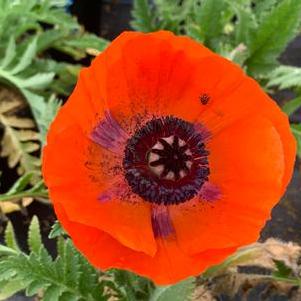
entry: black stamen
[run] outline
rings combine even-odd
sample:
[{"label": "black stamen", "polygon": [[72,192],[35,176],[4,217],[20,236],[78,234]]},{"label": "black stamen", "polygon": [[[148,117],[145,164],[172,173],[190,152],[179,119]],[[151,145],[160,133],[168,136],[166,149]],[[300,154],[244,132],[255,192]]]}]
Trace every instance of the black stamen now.
[{"label": "black stamen", "polygon": [[171,116],[150,120],[144,126],[137,130],[133,136],[128,140],[124,155],[123,165],[125,173],[125,177],[133,192],[136,193],[144,199],[153,203],[169,205],[184,202],[194,197],[199,191],[202,186],[207,180],[210,172],[207,158],[208,154],[201,134],[195,129],[193,124]]}]

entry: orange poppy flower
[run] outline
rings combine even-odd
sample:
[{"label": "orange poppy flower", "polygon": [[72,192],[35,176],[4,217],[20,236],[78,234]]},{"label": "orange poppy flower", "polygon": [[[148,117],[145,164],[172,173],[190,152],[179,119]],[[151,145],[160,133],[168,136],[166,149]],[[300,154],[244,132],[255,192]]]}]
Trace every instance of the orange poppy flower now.
[{"label": "orange poppy flower", "polygon": [[200,44],[186,37],[177,37],[170,32],[160,31],[153,33],[125,32],[112,42],[110,46],[94,60],[91,66],[81,71],[76,88],[51,125],[43,155],[43,173],[57,216],[79,250],[97,267],[104,269],[115,267],[130,270],[149,277],[159,284],[173,283],[189,276],[199,274],[211,265],[219,263],[239,247],[257,240],[260,230],[270,215],[270,211],[284,192],[292,173],[296,149],[295,142],[290,132],[288,119],[252,78],[247,77],[238,66],[212,52]]}]

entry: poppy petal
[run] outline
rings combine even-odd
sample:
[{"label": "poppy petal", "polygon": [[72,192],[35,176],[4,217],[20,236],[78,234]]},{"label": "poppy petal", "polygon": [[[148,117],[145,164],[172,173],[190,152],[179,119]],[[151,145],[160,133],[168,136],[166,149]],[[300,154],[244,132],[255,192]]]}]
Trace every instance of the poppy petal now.
[{"label": "poppy petal", "polygon": [[278,133],[270,121],[260,116],[253,117],[240,122],[239,126],[235,124],[219,133],[219,135],[213,136],[209,143],[210,181],[220,188],[221,198],[214,201],[208,201],[199,199],[170,208],[170,213],[177,235],[179,243],[187,253],[193,254],[208,248],[217,248],[225,246],[229,247],[251,243],[257,239],[264,222],[269,216],[270,210],[278,201],[282,193],[282,181],[285,165],[282,147],[282,142]]},{"label": "poppy petal", "polygon": [[50,128],[43,154],[43,174],[58,217],[78,248],[96,266],[105,269],[111,267],[125,268],[149,277],[161,284],[171,283],[202,272],[205,268],[222,260],[239,246],[255,241],[272,208],[282,195],[292,174],[296,150],[296,143],[289,129],[288,119],[268,96],[263,92],[255,81],[245,75],[239,67],[186,37],[178,37],[166,31],[147,34],[127,32],[118,37],[106,50],[95,59],[90,67],[82,70],[75,90],[61,110]]},{"label": "poppy petal", "polygon": [[63,208],[59,205],[55,205],[56,214],[71,237],[75,245],[89,260],[93,265],[102,269],[119,268],[131,270],[145,276],[151,277],[157,284],[164,285],[171,284],[190,276],[199,274],[199,271],[204,270],[210,266],[219,263],[236,250],[236,247],[220,249],[214,249],[205,251],[193,256],[187,256],[178,246],[176,240],[158,240],[158,250],[154,256],[149,256],[141,252],[136,252],[126,247],[106,233],[98,229],[69,220]]},{"label": "poppy petal", "polygon": [[[43,152],[43,160],[48,162],[48,164],[43,164],[43,172],[50,191],[50,197],[54,203],[59,202],[66,210],[70,219],[92,226],[107,232],[114,237],[130,248],[150,254],[154,253],[156,249],[156,245],[152,230],[150,204],[141,201],[129,202],[129,198],[125,201],[116,197],[108,202],[101,202],[99,198],[102,192],[111,187],[112,179],[116,178],[112,174],[108,165],[113,166],[118,158],[113,156],[112,153],[99,147],[91,142],[85,135],[83,131],[78,125],[70,126],[53,139],[48,139],[48,143]],[[100,158],[94,160],[93,157]]]}]

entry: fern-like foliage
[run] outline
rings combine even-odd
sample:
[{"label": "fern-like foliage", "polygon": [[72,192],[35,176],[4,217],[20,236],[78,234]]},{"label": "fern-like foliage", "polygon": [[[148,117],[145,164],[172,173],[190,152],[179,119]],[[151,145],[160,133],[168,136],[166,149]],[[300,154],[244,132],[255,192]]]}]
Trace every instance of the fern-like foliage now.
[{"label": "fern-like foliage", "polygon": [[[57,97],[69,95],[74,86],[81,65],[69,63],[74,61],[94,55],[102,51],[107,44],[105,40],[84,31],[75,18],[65,11],[67,0],[0,0],[0,109],[0,123],[4,130],[4,135],[1,139],[1,157],[7,157],[9,168],[17,168],[20,175],[34,172],[35,176],[31,179],[33,185],[40,181],[40,148],[45,142],[46,133],[61,104]],[[61,62],[53,59],[53,54],[63,54]],[[24,119],[24,109],[27,113]],[[67,57],[67,61],[63,60]]]},{"label": "fern-like foliage", "polygon": [[145,32],[149,32],[154,31],[160,29],[167,29],[173,31],[177,33],[182,33],[183,27],[188,16],[191,13],[194,0],[179,1],[169,0],[156,0],[152,1],[148,0],[134,0],[134,3],[132,12],[133,20],[131,24],[134,29]]},{"label": "fern-like foliage", "polygon": [[289,41],[296,36],[298,28],[299,28],[301,19],[301,2],[298,0],[283,0],[271,10],[269,14],[265,16],[259,24],[251,38],[249,46],[250,52],[250,56],[246,62],[249,72],[253,74],[264,73],[271,71],[277,64],[276,58],[284,51]]},{"label": "fern-like foliage", "polygon": [[68,238],[61,236],[62,232],[56,231],[57,241],[57,257],[53,259],[49,254],[43,244],[38,219],[34,217],[29,227],[28,240],[29,254],[27,254],[19,248],[11,223],[8,223],[5,234],[5,241],[6,245],[0,245],[0,300],[4,300],[19,291],[25,291],[27,296],[40,295],[44,301],[60,301],[71,300],[90,301],[113,300],[147,300],[152,292],[154,288],[153,284],[147,280],[134,275],[128,272],[114,270],[104,273],[91,266],[88,262],[74,247],[72,241]]},{"label": "fern-like foliage", "polygon": [[300,26],[301,16],[301,2],[297,0],[242,0],[238,1],[222,0],[200,0],[178,1],[160,1],[134,0],[133,17],[132,25],[136,30],[151,31],[155,29],[168,29],[177,33],[186,34],[200,41],[213,50],[239,63],[252,75],[259,78],[264,74],[268,74],[278,64],[277,59],[287,45],[296,35]]},{"label": "fern-like foliage", "polygon": [[70,92],[74,85],[79,68],[69,63],[55,61],[49,56],[48,51],[53,49],[68,55],[76,60],[84,58],[89,54],[95,54],[102,50],[107,45],[106,41],[84,31],[73,17],[66,13],[62,5],[64,1],[44,0],[42,1],[38,0],[22,1],[14,0],[8,1],[4,0],[0,0],[0,5],[1,9],[0,14],[0,38],[1,42],[0,49],[0,57],[4,57],[0,62],[0,81],[10,84],[17,88],[24,95],[30,106],[39,128],[43,126],[40,117],[47,106],[45,99],[49,97],[51,93],[56,92],[66,95]]},{"label": "fern-like foliage", "polygon": [[268,83],[268,87],[272,87],[275,86],[279,88],[279,89],[283,89],[301,87],[301,68],[297,67],[291,66],[282,65],[275,69],[268,77],[269,81]]}]

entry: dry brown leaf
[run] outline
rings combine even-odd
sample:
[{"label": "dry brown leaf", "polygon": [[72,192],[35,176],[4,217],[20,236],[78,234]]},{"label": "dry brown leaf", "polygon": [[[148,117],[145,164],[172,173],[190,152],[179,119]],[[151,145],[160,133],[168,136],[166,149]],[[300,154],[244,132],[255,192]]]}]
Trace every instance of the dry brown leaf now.
[{"label": "dry brown leaf", "polygon": [[0,85],[0,122],[4,128],[4,132],[1,143],[1,148],[0,157],[7,157],[8,165],[11,168],[18,166],[17,170],[20,175],[26,172],[36,171],[39,172],[40,164],[40,160],[31,154],[34,152],[39,151],[40,147],[39,139],[39,135],[35,130],[35,123],[29,118],[20,117],[20,112],[22,112],[26,106],[22,96],[17,92]]}]

